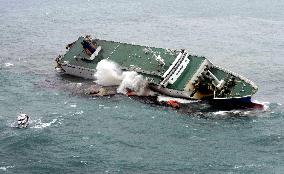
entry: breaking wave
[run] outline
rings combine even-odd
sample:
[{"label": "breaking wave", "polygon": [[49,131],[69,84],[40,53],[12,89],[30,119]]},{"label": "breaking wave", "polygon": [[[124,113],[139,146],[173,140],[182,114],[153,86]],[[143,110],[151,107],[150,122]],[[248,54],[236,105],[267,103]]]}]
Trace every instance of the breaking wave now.
[{"label": "breaking wave", "polygon": [[104,59],[99,62],[96,68],[95,79],[96,77],[96,83],[103,86],[118,86],[117,91],[119,93],[126,94],[131,91],[135,92],[136,95],[145,96],[145,95],[149,95],[151,94],[151,90],[147,88],[148,84],[147,82],[143,77],[143,76],[134,71],[122,71],[119,65],[114,62]]}]

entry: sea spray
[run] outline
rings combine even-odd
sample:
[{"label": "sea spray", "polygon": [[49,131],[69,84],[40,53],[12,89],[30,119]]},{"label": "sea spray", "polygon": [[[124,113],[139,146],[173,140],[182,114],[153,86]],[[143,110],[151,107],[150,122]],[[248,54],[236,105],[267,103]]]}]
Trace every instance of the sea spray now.
[{"label": "sea spray", "polygon": [[120,85],[117,90],[118,93],[128,94],[126,93],[130,90],[133,91],[138,95],[148,95],[147,91],[147,87],[148,85],[147,81],[143,79],[143,76],[138,74],[137,72],[131,71],[126,71],[122,73],[122,80]]},{"label": "sea spray", "polygon": [[103,59],[98,64],[96,68],[95,79],[96,77],[96,83],[101,85],[104,86],[118,86],[117,91],[119,93],[126,94],[130,91],[132,91],[141,96],[153,95],[153,92],[149,89],[147,88],[148,84],[146,80],[143,77],[143,76],[134,71],[122,71],[119,65],[109,60]]},{"label": "sea spray", "polygon": [[121,81],[123,80],[122,77],[122,72],[119,66],[119,65],[114,62],[104,59],[98,63],[98,64],[96,68],[95,78],[96,80],[95,82],[103,86],[116,86],[120,85]]}]

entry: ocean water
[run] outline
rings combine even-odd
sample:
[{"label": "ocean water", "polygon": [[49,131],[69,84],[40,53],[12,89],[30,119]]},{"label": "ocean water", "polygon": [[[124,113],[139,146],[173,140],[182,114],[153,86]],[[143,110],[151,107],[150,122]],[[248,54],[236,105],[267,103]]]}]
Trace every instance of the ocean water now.
[{"label": "ocean water", "polygon": [[[70,0],[61,1],[53,0],[0,0],[0,164],[0,173],[265,173],[284,173],[284,59],[284,1],[280,0],[271,1],[243,0],[228,1],[222,0],[183,0],[171,1],[167,0],[145,1],[130,0],[102,1],[84,0],[80,1]],[[54,72],[54,58],[65,51],[63,47],[86,33],[98,38],[167,48],[188,49],[191,53],[208,57],[213,63],[229,69],[253,80],[260,89],[253,99],[265,106],[263,110],[238,110],[226,111],[213,109],[205,103],[197,104],[190,104],[185,112],[153,104],[149,101],[119,95],[112,97],[93,98],[84,94],[84,88],[93,82],[66,76],[60,76]],[[16,118],[21,111],[31,116],[31,123],[27,129],[16,129]]]}]

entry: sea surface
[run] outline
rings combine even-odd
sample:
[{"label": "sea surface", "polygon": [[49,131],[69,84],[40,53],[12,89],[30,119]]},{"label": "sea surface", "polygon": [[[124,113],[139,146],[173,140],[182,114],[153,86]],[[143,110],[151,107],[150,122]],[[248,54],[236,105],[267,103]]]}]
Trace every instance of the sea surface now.
[{"label": "sea surface", "polygon": [[[166,0],[119,0],[115,1],[87,0],[78,1],[74,0],[0,0],[0,173],[109,173],[115,174],[136,173],[259,173],[284,173],[284,8],[284,0],[178,0],[174,1]],[[64,53],[66,44],[74,41],[81,35],[89,34],[102,39],[160,47],[181,49],[185,48],[193,54],[205,56],[215,64],[227,68],[252,80],[258,85],[259,89],[253,100],[264,105],[263,109],[225,111],[213,109],[205,103],[188,105],[188,110],[184,112],[139,99],[131,98],[121,95],[97,98],[86,95],[81,88],[93,82],[71,77],[58,75],[54,70],[54,58]],[[27,129],[16,129],[17,115],[22,112],[29,114],[32,120]]]}]

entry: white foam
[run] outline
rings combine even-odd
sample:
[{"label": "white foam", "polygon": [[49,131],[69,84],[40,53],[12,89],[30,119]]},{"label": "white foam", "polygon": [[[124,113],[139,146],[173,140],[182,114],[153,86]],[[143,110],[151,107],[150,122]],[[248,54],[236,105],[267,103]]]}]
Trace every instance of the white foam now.
[{"label": "white foam", "polygon": [[85,112],[83,110],[79,110],[81,111],[75,112],[75,115],[81,115]]},{"label": "white foam", "polygon": [[217,111],[212,113],[215,115],[219,115],[224,116],[225,115],[232,114],[239,115],[237,114],[247,115],[251,112],[250,111],[236,110],[233,110],[229,111]]},{"label": "white foam", "polygon": [[35,125],[30,128],[35,128],[40,129],[48,127],[55,123],[57,120],[58,119],[54,119],[50,122],[46,123],[42,123],[41,119],[39,119],[34,121],[31,123],[35,122]]},{"label": "white foam", "polygon": [[71,103],[70,107],[74,108],[78,106],[76,104],[72,104]]},{"label": "white foam", "polygon": [[1,165],[0,170],[7,171],[7,169],[12,168],[14,168],[14,166],[2,166]]},{"label": "white foam", "polygon": [[76,87],[81,87],[82,85],[82,83],[76,83]]},{"label": "white foam", "polygon": [[85,165],[87,165],[87,161],[81,161],[79,162]]},{"label": "white foam", "polygon": [[213,112],[214,115],[223,115],[221,116],[226,115],[230,112],[226,111],[216,111],[218,112]]},{"label": "white foam", "polygon": [[14,64],[8,62],[4,64],[6,65],[4,66],[9,67],[14,66]]},{"label": "white foam", "polygon": [[232,110],[228,111],[219,111],[213,112],[213,115],[220,116],[225,116],[229,114],[231,114],[241,116],[245,116],[250,115],[255,112],[253,111],[255,110]]}]

